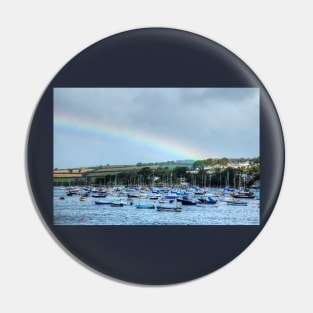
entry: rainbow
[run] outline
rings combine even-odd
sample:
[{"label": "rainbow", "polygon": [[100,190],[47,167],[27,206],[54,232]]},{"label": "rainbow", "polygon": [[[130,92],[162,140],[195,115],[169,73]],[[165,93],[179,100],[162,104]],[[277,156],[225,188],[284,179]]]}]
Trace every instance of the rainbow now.
[{"label": "rainbow", "polygon": [[142,149],[143,152],[152,156],[163,157],[164,160],[203,159],[209,157],[205,147],[198,147],[187,145],[183,142],[183,138],[179,140],[171,140],[170,136],[166,138],[157,134],[146,134],[141,131],[126,129],[119,125],[111,125],[107,123],[104,125],[86,120],[79,122],[66,117],[55,117],[54,124],[54,135],[80,139],[85,139],[93,141],[97,141],[102,144],[108,144],[112,147],[124,144],[131,144],[136,149]]}]

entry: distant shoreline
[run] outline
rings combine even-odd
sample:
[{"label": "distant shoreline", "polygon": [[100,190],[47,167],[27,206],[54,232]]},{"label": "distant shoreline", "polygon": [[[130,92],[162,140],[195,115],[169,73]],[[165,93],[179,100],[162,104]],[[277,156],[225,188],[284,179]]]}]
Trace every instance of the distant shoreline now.
[{"label": "distant shoreline", "polygon": [[192,185],[207,186],[235,185],[246,184],[251,185],[260,179],[260,157],[250,159],[246,158],[231,159],[225,158],[219,158],[194,161],[193,160],[177,161],[171,161],[159,163],[142,163],[140,162],[135,165],[101,165],[93,167],[84,167],[68,169],[59,169],[55,168],[53,171],[53,181],[54,185],[87,185],[94,184],[111,186],[116,185],[144,185],[148,186],[157,185],[177,185],[183,182],[186,182]]}]

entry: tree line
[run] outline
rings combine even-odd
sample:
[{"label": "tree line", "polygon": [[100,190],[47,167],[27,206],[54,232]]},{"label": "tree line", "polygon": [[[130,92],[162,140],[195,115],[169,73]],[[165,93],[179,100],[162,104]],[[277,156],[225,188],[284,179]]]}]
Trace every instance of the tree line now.
[{"label": "tree line", "polygon": [[[216,187],[247,187],[251,186],[260,180],[260,157],[251,159],[241,158],[237,159],[219,158],[215,159],[211,158],[204,160],[198,160],[193,163],[191,167],[178,165],[176,167],[160,166],[156,168],[148,166],[112,173],[105,174],[98,176],[89,176],[89,172],[83,173],[81,178],[71,178],[67,183],[74,185],[99,185],[108,187],[121,185],[126,186],[183,186]],[[237,167],[228,166],[233,163],[243,163],[249,160],[249,166]]]},{"label": "tree line", "polygon": [[248,168],[234,168],[230,167],[222,168],[214,168],[208,171],[202,167],[193,168],[191,169],[186,166],[180,166],[170,169],[167,167],[159,167],[156,169],[152,169],[149,167],[144,167],[139,170],[134,170],[126,172],[121,172],[114,174],[108,174],[102,177],[95,177],[95,183],[99,185],[108,186],[124,185],[125,186],[178,186],[183,185],[205,187],[247,187],[252,186],[255,182],[260,180],[260,168],[259,163],[257,163]]}]

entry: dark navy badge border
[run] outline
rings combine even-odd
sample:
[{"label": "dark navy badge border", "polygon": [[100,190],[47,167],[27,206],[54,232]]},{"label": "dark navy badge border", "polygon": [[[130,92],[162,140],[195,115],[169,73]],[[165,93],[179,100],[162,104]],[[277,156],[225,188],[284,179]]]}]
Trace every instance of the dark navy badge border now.
[{"label": "dark navy badge border", "polygon": [[[188,281],[213,272],[231,261],[247,248],[260,232],[271,215],[277,200],[283,179],[285,159],[283,133],[276,109],[267,91],[258,78],[245,63],[227,49],[208,39],[195,34],[179,30],[160,28],[147,28],[120,33],[100,41],[84,50],[67,63],[52,80],[41,98],[34,115],[29,132],[27,154],[28,177],[34,199],[44,221],[55,237],[69,252],[88,266],[99,272],[117,279],[133,283],[159,285],[170,284]],[[231,87],[260,87],[260,134],[261,190],[260,225],[256,226],[58,226],[53,224],[53,183],[52,179],[53,163],[53,91],[55,87]]]}]

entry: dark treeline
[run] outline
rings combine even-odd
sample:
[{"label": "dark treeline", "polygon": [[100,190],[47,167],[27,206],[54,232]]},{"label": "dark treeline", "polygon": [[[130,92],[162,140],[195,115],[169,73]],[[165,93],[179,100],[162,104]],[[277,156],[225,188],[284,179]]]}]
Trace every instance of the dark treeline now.
[{"label": "dark treeline", "polygon": [[244,186],[248,187],[252,185],[261,178],[259,172],[252,169],[248,171],[241,169],[227,168],[222,170],[218,169],[209,173],[203,170],[193,173],[189,171],[189,168],[182,167],[178,167],[172,170],[164,168],[152,171],[148,166],[137,172],[129,173],[118,173],[114,175],[107,175],[103,177],[96,177],[94,183],[98,185],[107,186],[114,186],[118,185],[131,186],[178,186],[185,183],[185,185],[204,187],[240,187]]},{"label": "dark treeline", "polygon": [[[143,167],[134,168],[127,170],[114,173],[100,174],[97,176],[91,176],[88,172],[83,174],[82,178],[73,178],[66,181],[66,184],[79,185],[99,185],[108,187],[121,185],[126,186],[178,186],[183,185],[188,186],[211,187],[247,187],[251,186],[260,180],[260,158],[248,159],[233,159],[221,158],[219,159],[208,159],[195,161],[191,167],[185,166],[178,166],[174,167],[160,166],[156,168],[147,166]],[[240,166],[240,163],[249,162],[249,165],[244,166]],[[54,182],[60,184],[60,179]]]}]

